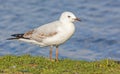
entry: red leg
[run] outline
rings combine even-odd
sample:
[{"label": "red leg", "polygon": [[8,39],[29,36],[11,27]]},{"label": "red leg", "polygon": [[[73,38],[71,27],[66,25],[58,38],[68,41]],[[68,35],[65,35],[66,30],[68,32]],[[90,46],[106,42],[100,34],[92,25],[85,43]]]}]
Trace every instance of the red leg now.
[{"label": "red leg", "polygon": [[56,46],[56,61],[58,61],[58,46]]},{"label": "red leg", "polygon": [[49,53],[50,61],[52,61],[52,47],[54,46],[50,46],[50,52]]}]

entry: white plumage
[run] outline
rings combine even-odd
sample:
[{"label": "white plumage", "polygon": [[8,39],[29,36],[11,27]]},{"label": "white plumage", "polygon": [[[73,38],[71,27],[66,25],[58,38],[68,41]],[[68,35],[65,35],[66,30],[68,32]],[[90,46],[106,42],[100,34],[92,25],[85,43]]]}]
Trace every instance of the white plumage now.
[{"label": "white plumage", "polygon": [[[11,35],[17,38],[14,38],[15,39],[22,40],[20,41],[28,42],[39,45],[42,47],[45,46],[49,46],[53,47],[51,46],[56,46],[56,49],[58,48],[58,46],[68,40],[73,34],[75,30],[75,28],[73,22],[77,20],[79,21],[81,20],[77,18],[73,13],[69,12],[66,12],[62,13],[59,20],[43,25],[37,28],[27,32],[21,35],[22,34],[17,34]],[[58,60],[58,56],[57,55],[58,55],[57,52],[56,53],[56,60]],[[52,58],[51,56],[51,52],[50,55],[50,59]],[[52,51],[52,50],[53,49],[49,50]],[[13,39],[13,38],[10,38],[12,39]],[[56,52],[57,50],[58,51],[57,49]]]}]

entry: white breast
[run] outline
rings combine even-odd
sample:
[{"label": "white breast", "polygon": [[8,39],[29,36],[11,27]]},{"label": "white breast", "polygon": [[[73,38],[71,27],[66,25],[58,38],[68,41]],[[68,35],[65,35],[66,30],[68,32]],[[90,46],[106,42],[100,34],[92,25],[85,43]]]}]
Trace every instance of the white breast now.
[{"label": "white breast", "polygon": [[64,25],[57,28],[58,33],[54,36],[52,37],[47,38],[42,42],[45,43],[47,45],[52,45],[50,44],[55,45],[59,45],[63,43],[69,39],[73,34],[75,30],[74,24],[71,23],[67,24],[62,24]]}]

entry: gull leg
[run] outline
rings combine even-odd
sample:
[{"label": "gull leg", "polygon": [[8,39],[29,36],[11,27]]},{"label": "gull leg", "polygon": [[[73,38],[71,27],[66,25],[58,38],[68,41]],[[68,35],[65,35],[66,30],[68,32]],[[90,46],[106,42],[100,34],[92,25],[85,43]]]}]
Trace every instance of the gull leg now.
[{"label": "gull leg", "polygon": [[58,46],[56,46],[56,61],[58,61]]},{"label": "gull leg", "polygon": [[50,61],[52,61],[52,47],[54,46],[50,46],[50,52],[49,53]]}]

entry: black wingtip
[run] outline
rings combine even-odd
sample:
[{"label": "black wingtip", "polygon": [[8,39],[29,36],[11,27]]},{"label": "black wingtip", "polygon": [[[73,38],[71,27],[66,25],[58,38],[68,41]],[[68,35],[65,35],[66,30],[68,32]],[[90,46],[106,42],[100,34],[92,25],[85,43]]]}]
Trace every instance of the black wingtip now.
[{"label": "black wingtip", "polygon": [[19,38],[9,38],[7,39],[5,40],[12,40],[17,39]]},{"label": "black wingtip", "polygon": [[18,38],[23,38],[23,35],[25,34],[12,34],[11,36]]},{"label": "black wingtip", "polygon": [[16,37],[16,34],[15,34],[10,35]]},{"label": "black wingtip", "polygon": [[19,37],[23,37],[24,34],[13,34],[10,36]]},{"label": "black wingtip", "polygon": [[23,35],[25,34],[13,34],[10,36],[13,36],[13,38],[9,38],[5,40],[12,40],[16,39],[23,38]]}]

